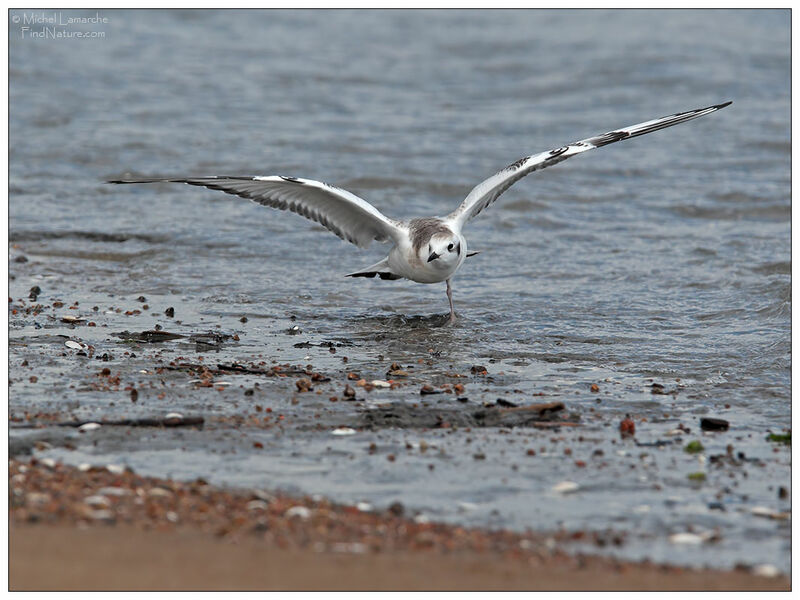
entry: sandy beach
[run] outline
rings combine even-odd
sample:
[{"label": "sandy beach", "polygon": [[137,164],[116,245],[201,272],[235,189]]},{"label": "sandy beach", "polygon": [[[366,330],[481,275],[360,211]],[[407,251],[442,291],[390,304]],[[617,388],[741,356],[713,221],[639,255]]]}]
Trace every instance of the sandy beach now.
[{"label": "sandy beach", "polygon": [[215,488],[201,481],[183,483],[97,468],[84,470],[48,462],[10,461],[10,590],[25,590],[789,590],[789,577],[762,577],[742,568],[731,571],[697,570],[589,556],[569,550],[569,535],[528,534],[472,529],[403,519],[401,507],[379,513],[320,500]]}]

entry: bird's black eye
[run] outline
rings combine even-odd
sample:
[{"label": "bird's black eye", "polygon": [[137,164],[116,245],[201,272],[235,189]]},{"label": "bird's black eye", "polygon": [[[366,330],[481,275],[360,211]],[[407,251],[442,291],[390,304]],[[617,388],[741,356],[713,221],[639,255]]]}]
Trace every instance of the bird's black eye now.
[{"label": "bird's black eye", "polygon": [[450,252],[452,252],[455,244],[451,243],[447,246],[447,250]]}]

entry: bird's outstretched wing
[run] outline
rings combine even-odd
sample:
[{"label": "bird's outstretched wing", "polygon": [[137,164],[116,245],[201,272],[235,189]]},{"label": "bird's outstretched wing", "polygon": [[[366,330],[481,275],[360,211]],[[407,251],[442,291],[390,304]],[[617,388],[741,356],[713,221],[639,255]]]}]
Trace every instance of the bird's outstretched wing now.
[{"label": "bird's outstretched wing", "polygon": [[401,224],[388,218],[366,201],[347,191],[318,181],[283,176],[237,177],[214,176],[210,177],[167,178],[132,178],[111,180],[107,183],[120,184],[173,182],[209,188],[244,197],[266,206],[293,212],[317,222],[341,238],[363,248],[367,247],[373,239],[381,242],[396,241],[405,233]]},{"label": "bird's outstretched wing", "polygon": [[595,136],[552,150],[520,159],[476,186],[456,210],[447,217],[460,228],[467,222],[496,200],[505,191],[518,180],[532,172],[551,166],[575,155],[616,142],[656,131],[706,115],[728,106],[731,102],[671,115],[615,130]]}]

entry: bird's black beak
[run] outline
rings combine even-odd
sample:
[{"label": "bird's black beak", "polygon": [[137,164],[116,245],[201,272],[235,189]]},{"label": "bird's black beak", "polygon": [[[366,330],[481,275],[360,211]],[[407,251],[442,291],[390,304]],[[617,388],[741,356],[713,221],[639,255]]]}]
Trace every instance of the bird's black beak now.
[{"label": "bird's black beak", "polygon": [[440,257],[440,255],[434,252],[432,252],[429,256],[428,260],[426,261],[429,263],[436,259]]}]

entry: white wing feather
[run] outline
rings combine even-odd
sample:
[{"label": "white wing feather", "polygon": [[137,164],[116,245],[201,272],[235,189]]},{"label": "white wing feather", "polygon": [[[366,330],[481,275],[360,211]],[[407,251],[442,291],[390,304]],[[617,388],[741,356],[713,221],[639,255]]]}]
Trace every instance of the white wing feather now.
[{"label": "white wing feather", "polygon": [[161,178],[132,178],[108,181],[117,184],[171,182],[205,187],[250,199],[260,204],[282,210],[288,210],[317,222],[341,238],[363,248],[367,247],[373,239],[381,242],[398,241],[404,233],[403,225],[385,216],[366,201],[347,191],[318,181],[281,176],[241,177],[218,177]]},{"label": "white wing feather", "polygon": [[496,200],[500,195],[521,178],[533,172],[558,163],[572,156],[619,141],[653,132],[706,115],[728,106],[731,102],[671,115],[615,130],[595,136],[552,150],[520,159],[476,186],[457,209],[446,218],[460,229],[467,222]]}]

